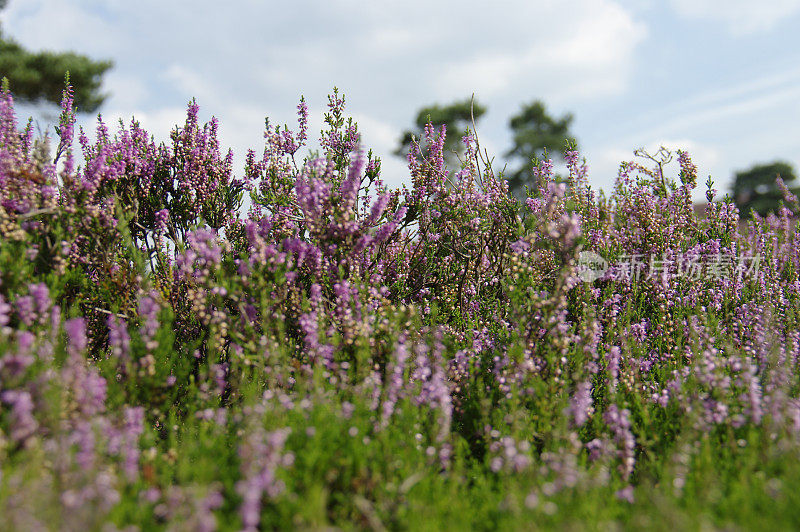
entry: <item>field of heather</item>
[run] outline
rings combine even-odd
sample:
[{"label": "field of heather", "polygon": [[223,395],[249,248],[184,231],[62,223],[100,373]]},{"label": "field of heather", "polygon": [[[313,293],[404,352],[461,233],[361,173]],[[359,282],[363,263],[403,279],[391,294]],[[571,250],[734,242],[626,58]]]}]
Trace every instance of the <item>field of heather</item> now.
[{"label": "field of heather", "polygon": [[787,529],[800,527],[800,241],[796,231],[800,204],[787,188],[780,212],[742,222],[736,207],[708,186],[705,213],[696,213],[691,200],[699,172],[686,152],[678,152],[679,175],[665,175],[656,160],[622,163],[613,193],[599,195],[588,186],[586,167],[575,151],[567,153],[568,175],[556,175],[549,160],[536,164],[537,185],[521,203],[509,193],[505,180],[487,165],[473,133],[464,138],[467,157],[460,168],[445,167],[444,132],[430,128],[408,156],[409,187],[391,190],[382,184],[380,161],[363,145],[338,93],[331,96],[318,150],[309,150],[308,109],[300,102],[296,129],[268,129],[240,170],[217,140],[217,121],[200,124],[194,101],[169,139],[154,139],[134,121],[114,129],[99,121],[96,132],[76,131],[71,93],[65,90],[58,134],[47,143],[16,119],[12,95],[6,89],[0,97],[0,530],[194,530],[349,529],[404,530],[659,529]]}]

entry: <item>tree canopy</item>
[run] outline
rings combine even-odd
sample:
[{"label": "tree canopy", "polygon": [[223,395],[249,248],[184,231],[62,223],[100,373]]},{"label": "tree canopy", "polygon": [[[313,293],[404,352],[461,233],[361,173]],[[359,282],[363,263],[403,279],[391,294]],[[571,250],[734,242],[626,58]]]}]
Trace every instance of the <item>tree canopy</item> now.
[{"label": "tree canopy", "polygon": [[519,113],[509,118],[509,124],[512,134],[512,148],[505,153],[506,158],[518,161],[518,167],[505,175],[509,183],[509,188],[518,195],[524,191],[525,184],[534,189],[536,185],[531,168],[533,159],[543,159],[546,151],[549,155],[557,154],[563,157],[568,141],[575,145],[575,140],[570,130],[570,126],[574,118],[572,114],[566,114],[557,119],[548,114],[543,101],[537,100],[527,104],[523,105]]},{"label": "tree canopy", "polygon": [[767,164],[757,164],[748,169],[736,172],[732,190],[733,197],[742,215],[748,215],[752,210],[764,217],[769,211],[777,211],[780,201],[785,197],[776,182],[776,178],[781,177],[788,189],[796,195],[800,194],[800,187],[796,185],[797,177],[792,166],[788,163],[783,161],[775,161]]},{"label": "tree canopy", "polygon": [[[70,81],[73,86],[76,109],[81,112],[95,112],[108,96],[100,92],[103,75],[113,66],[113,62],[108,60],[97,61],[73,52],[29,51],[11,39],[4,36],[0,29],[0,77],[5,77],[9,80],[12,92],[18,100],[34,103],[43,102],[58,104],[62,96],[65,74],[69,71]],[[6,4],[0,0],[0,10]]]}]

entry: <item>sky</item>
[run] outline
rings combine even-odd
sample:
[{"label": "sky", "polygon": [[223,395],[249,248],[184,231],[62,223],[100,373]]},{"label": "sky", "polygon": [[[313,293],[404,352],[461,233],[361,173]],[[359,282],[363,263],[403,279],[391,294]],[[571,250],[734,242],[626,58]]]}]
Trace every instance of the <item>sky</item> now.
[{"label": "sky", "polygon": [[[405,161],[392,155],[402,131],[411,127],[419,108],[474,97],[489,110],[478,123],[479,140],[501,167],[503,153],[511,147],[508,120],[526,103],[541,99],[554,116],[573,113],[572,132],[588,165],[591,186],[611,191],[620,162],[632,159],[635,148],[656,151],[660,145],[690,152],[704,183],[709,174],[722,194],[728,191],[735,172],[759,163],[782,159],[800,167],[800,0],[544,0],[479,2],[423,0],[386,1],[318,0],[271,1],[143,0],[11,0],[0,16],[3,32],[31,50],[74,51],[116,63],[104,80],[103,91],[110,95],[100,111],[108,124],[134,117],[159,140],[167,140],[170,129],[184,121],[187,102],[196,97],[203,120],[218,117],[223,145],[233,148],[239,175],[247,149],[263,150],[264,117],[276,124],[296,125],[296,108],[302,94],[311,112],[311,132],[318,138],[329,94],[335,85],[345,94],[348,113],[358,122],[364,147],[382,157],[383,178],[391,187],[410,182]],[[34,115],[44,126],[54,111],[22,106],[20,116]],[[96,116],[80,116],[79,123],[92,132]],[[705,196],[702,184],[694,197]]]}]

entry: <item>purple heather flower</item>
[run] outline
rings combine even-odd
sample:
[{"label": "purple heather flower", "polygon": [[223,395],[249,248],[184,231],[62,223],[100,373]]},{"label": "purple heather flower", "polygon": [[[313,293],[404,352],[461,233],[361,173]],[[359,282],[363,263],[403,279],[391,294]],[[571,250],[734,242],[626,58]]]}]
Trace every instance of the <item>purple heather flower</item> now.
[{"label": "purple heather flower", "polygon": [[0,403],[11,405],[10,434],[11,439],[19,443],[23,443],[28,438],[34,434],[38,427],[38,423],[35,419],[33,415],[35,409],[33,401],[29,392],[20,390],[7,390],[0,393]]},{"label": "purple heather flower", "polygon": [[629,478],[633,471],[635,460],[635,439],[630,429],[631,425],[629,419],[630,412],[626,409],[619,410],[616,404],[611,404],[602,417],[614,435],[614,440],[617,446],[617,454],[621,461],[620,470],[625,480]]},{"label": "purple heather flower", "polygon": [[51,301],[48,288],[44,283],[39,283],[37,284],[31,284],[28,288],[34,304],[35,310],[40,316],[46,315],[51,305]]},{"label": "purple heather flower", "polygon": [[578,384],[570,402],[570,409],[575,425],[579,427],[583,425],[588,418],[592,404],[592,397],[591,393],[592,387],[591,381],[587,380]]},{"label": "purple heather flower", "polygon": [[239,481],[236,487],[237,491],[242,498],[240,513],[244,530],[257,530],[260,522],[262,496],[273,498],[278,496],[284,489],[284,483],[277,478],[277,470],[284,465],[281,453],[291,429],[282,429],[267,433],[256,431],[247,436],[239,449],[242,466],[243,480]]},{"label": "purple heather flower", "polygon": [[123,458],[123,470],[129,481],[133,481],[137,478],[139,463],[139,449],[138,444],[139,438],[144,430],[144,408],[140,407],[125,407],[123,411],[123,416],[124,424],[119,434],[120,438],[119,452]]},{"label": "purple heather flower", "polygon": [[221,395],[224,391],[227,385],[227,375],[229,366],[228,363],[223,363],[219,364],[211,364],[211,371],[216,385],[217,393]]},{"label": "purple heather flower", "polygon": [[140,320],[140,333],[148,350],[153,350],[158,347],[158,343],[155,339],[159,326],[158,316],[160,311],[157,292],[153,291],[143,295],[139,299],[138,311]]},{"label": "purple heather flower", "polygon": [[3,328],[7,326],[10,320],[10,314],[12,309],[10,305],[6,301],[0,293],[0,328]]},{"label": "purple heather flower", "polygon": [[684,151],[678,151],[678,159],[681,169],[681,173],[680,178],[682,183],[686,186],[692,189],[697,185],[697,167],[692,162],[688,153]]},{"label": "purple heather flower", "polygon": [[130,349],[130,337],[128,332],[127,325],[125,321],[112,315],[108,317],[107,324],[109,331],[109,345],[111,349],[111,355],[120,361],[124,361],[129,357]]},{"label": "purple heather flower", "polygon": [[77,355],[83,352],[87,347],[86,324],[84,318],[73,318],[65,322],[64,328],[67,333],[69,340],[68,348],[71,354]]},{"label": "purple heather flower", "polygon": [[169,217],[169,209],[161,209],[155,213],[155,218],[156,228],[160,231],[164,231],[166,230]]},{"label": "purple heather flower", "polygon": [[26,326],[30,327],[34,324],[36,317],[34,308],[34,302],[32,296],[21,296],[16,301],[16,310],[20,321]]},{"label": "purple heather flower", "polygon": [[634,502],[634,491],[632,486],[629,485],[615,492],[615,496],[619,499],[628,503],[633,504]]},{"label": "purple heather flower", "polygon": [[62,110],[59,119],[59,128],[58,133],[60,138],[59,145],[56,152],[58,156],[66,151],[66,157],[64,165],[64,173],[67,175],[72,175],[74,171],[74,162],[72,150],[72,146],[74,138],[74,125],[76,120],[76,116],[73,107],[73,87],[68,85],[63,92],[61,104]]}]

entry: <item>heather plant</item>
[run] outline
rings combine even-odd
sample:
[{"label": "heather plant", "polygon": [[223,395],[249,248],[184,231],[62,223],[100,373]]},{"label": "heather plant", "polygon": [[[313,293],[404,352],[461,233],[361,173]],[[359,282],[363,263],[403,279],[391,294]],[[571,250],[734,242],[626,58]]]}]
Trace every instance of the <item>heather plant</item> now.
[{"label": "heather plant", "polygon": [[[797,526],[800,419],[797,199],[782,183],[783,207],[740,228],[738,210],[728,197],[719,202],[709,180],[707,215],[698,219],[690,202],[699,172],[686,152],[677,153],[678,174],[671,178],[666,150],[622,164],[615,188],[607,197],[589,188],[587,166],[572,145],[566,148],[567,175],[557,178],[548,159],[531,167],[538,186],[520,203],[481,153],[476,131],[467,132],[460,168],[446,167],[446,129],[429,125],[408,153],[409,185],[392,191],[382,183],[380,160],[364,147],[338,90],[331,95],[317,150],[309,149],[309,110],[301,99],[296,130],[266,124],[263,152],[249,151],[241,179],[217,139],[217,121],[199,124],[197,103],[189,102],[186,122],[160,144],[134,121],[112,135],[100,117],[94,141],[75,129],[70,87],[66,87],[57,139],[35,139],[30,127],[19,131],[9,90],[0,99],[0,517],[4,528],[207,530],[340,527],[374,529],[457,528],[729,527]],[[586,256],[603,259],[603,268],[586,272]],[[49,142],[56,162],[40,155]]]}]

